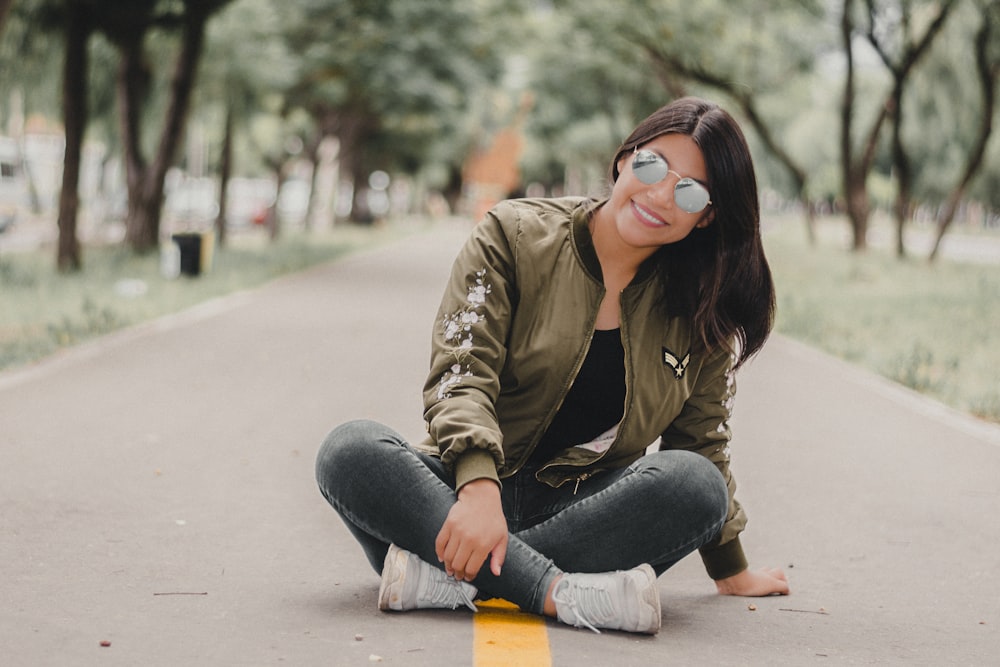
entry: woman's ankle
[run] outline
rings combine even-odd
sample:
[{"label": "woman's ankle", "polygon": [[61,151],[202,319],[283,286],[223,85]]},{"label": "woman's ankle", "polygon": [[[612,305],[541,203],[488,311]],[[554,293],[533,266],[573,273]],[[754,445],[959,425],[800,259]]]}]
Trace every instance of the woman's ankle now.
[{"label": "woman's ankle", "polygon": [[556,618],[557,616],[556,604],[553,598],[553,594],[557,583],[559,582],[563,575],[559,574],[552,581],[546,593],[543,609],[543,614],[550,617]]}]

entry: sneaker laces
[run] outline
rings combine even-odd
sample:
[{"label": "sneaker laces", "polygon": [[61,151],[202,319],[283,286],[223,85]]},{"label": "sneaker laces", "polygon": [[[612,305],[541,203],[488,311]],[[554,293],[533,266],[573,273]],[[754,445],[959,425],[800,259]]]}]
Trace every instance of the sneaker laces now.
[{"label": "sneaker laces", "polygon": [[587,628],[598,634],[602,633],[591,621],[600,623],[613,615],[614,611],[610,594],[604,586],[595,586],[572,581],[571,577],[563,576],[552,595],[552,599],[565,610],[572,613],[574,626]]},{"label": "sneaker laces", "polygon": [[437,608],[449,607],[454,610],[460,605],[464,605],[474,612],[478,611],[473,601],[468,589],[476,590],[473,586],[442,573],[441,577],[433,576],[429,577],[422,598]]}]

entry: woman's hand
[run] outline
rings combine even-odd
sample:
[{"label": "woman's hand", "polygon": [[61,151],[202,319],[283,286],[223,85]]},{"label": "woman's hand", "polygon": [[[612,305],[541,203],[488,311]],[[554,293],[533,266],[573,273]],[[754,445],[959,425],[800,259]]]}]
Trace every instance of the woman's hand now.
[{"label": "woman's hand", "polygon": [[458,500],[451,509],[437,537],[435,544],[437,557],[443,564],[447,573],[460,580],[470,581],[475,578],[487,557],[491,560],[490,569],[495,576],[499,576],[506,553],[508,541],[508,532],[500,498],[500,489],[497,483],[490,479],[478,479],[463,485],[458,494]]},{"label": "woman's hand", "polygon": [[723,595],[729,595],[753,597],[758,597],[778,594],[783,595],[789,594],[789,587],[787,579],[782,569],[778,568],[765,568],[756,571],[744,570],[736,575],[716,581],[718,592]]}]

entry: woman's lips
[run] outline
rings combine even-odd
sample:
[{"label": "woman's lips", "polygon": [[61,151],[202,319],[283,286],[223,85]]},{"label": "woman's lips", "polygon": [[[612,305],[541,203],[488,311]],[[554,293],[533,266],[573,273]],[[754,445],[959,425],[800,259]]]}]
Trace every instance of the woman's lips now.
[{"label": "woman's lips", "polygon": [[666,222],[647,209],[639,205],[633,201],[631,204],[633,212],[639,221],[648,226],[655,227],[661,227],[666,225]]}]

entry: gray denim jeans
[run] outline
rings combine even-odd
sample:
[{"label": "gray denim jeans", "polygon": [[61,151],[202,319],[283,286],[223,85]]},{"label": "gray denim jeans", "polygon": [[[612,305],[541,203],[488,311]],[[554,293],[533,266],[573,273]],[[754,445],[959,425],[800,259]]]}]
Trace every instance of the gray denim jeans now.
[{"label": "gray denim jeans", "polygon": [[[503,481],[501,498],[511,537],[501,575],[496,577],[484,566],[473,583],[480,591],[480,596],[502,598],[540,615],[550,583],[562,572],[598,572],[629,569],[646,562],[659,574],[718,535],[727,514],[728,495],[724,480],[713,464],[702,456],[684,451],[659,451],[644,456],[626,468],[602,472],[580,483],[553,488],[536,480],[530,467]],[[413,449],[397,432],[376,422],[359,420],[336,427],[322,444],[317,457],[316,474],[320,490],[361,545],[374,570],[380,573],[389,544],[395,544],[439,568],[434,541],[456,499],[454,477],[438,459]]]}]

